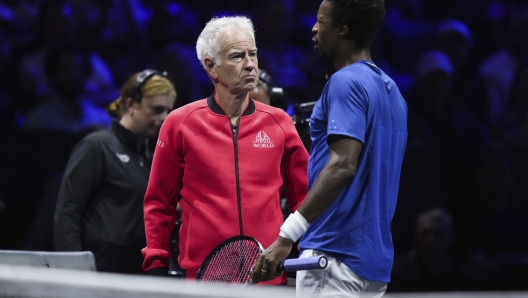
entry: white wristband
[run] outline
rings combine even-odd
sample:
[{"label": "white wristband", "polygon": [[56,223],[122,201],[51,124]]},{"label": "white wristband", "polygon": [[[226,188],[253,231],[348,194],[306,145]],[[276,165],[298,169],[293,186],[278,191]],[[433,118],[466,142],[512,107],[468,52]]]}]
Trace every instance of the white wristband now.
[{"label": "white wristband", "polygon": [[289,215],[289,216],[281,226],[279,236],[289,239],[295,243],[304,233],[306,231],[309,224],[305,218],[297,211],[293,212],[295,213]]}]

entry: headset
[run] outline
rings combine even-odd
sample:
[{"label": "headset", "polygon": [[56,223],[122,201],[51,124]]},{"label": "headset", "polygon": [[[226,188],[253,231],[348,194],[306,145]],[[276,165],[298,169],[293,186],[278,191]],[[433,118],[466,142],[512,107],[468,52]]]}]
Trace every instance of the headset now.
[{"label": "headset", "polygon": [[277,87],[274,83],[272,77],[268,73],[268,72],[262,69],[258,69],[259,75],[259,81],[263,82],[264,83],[268,86],[268,96],[270,97],[271,101],[271,105],[277,107],[284,109],[286,109],[286,105],[283,97],[284,93],[283,88]]},{"label": "headset", "polygon": [[141,92],[141,88],[151,77],[155,75],[159,75],[165,77],[167,76],[167,72],[160,72],[154,69],[145,69],[138,75],[132,88],[129,95],[134,101],[139,103],[140,102],[142,97]]}]

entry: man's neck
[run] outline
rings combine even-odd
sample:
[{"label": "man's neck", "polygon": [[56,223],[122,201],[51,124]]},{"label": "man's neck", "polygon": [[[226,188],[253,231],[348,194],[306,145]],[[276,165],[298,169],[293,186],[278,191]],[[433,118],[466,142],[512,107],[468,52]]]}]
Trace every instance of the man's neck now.
[{"label": "man's neck", "polygon": [[349,51],[344,52],[334,60],[334,66],[336,70],[338,70],[342,68],[350,65],[356,62],[364,60],[371,61],[372,61],[371,55],[369,49],[365,49],[359,50],[352,49]]},{"label": "man's neck", "polygon": [[248,93],[245,93],[234,95],[224,90],[217,88],[215,91],[215,97],[217,101],[220,106],[231,119],[231,123],[236,124],[239,118],[248,105],[249,101],[248,97]]}]

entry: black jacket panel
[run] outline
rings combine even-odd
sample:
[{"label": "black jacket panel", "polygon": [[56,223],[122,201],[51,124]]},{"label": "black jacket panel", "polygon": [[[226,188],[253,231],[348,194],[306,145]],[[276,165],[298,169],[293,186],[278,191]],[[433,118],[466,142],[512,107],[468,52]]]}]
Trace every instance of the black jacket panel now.
[{"label": "black jacket panel", "polygon": [[108,130],[95,132],[87,136],[77,144],[71,155],[62,180],[56,207],[54,222],[54,233],[56,249],[60,251],[70,251],[89,250],[93,252],[96,258],[98,270],[105,266],[101,260],[111,261],[116,256],[109,256],[104,254],[118,254],[125,250],[131,249],[141,255],[140,251],[145,245],[145,236],[143,218],[143,200],[147,185],[151,163],[151,155],[146,148],[138,149],[135,135],[114,121]]}]

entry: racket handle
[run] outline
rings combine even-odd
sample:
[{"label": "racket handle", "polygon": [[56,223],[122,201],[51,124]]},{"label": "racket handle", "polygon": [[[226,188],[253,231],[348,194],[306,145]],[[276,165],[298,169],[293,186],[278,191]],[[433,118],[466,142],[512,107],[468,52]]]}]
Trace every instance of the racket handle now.
[{"label": "racket handle", "polygon": [[318,256],[320,257],[300,258],[292,259],[288,259],[280,263],[278,270],[283,271],[288,271],[286,272],[293,271],[307,270],[316,269],[322,269],[326,268],[327,264],[327,258],[323,256]]}]

